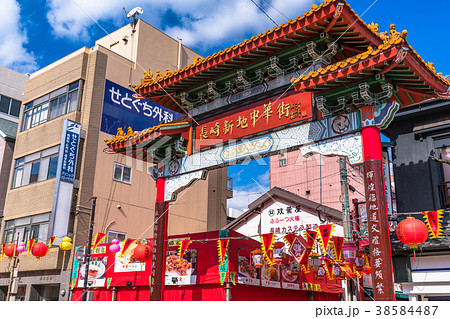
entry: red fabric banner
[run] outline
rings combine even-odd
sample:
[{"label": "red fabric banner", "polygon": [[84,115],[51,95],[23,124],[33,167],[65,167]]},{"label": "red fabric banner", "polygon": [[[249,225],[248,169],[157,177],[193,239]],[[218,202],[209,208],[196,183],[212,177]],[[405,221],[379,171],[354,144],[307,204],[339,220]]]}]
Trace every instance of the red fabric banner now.
[{"label": "red fabric banner", "polygon": [[227,252],[229,241],[229,239],[222,238],[217,241],[218,248],[219,262],[221,266],[224,263]]},{"label": "red fabric banner", "polygon": [[185,239],[180,242],[179,251],[179,258],[180,262],[183,256],[187,250],[188,247],[191,242],[191,240],[189,239]]},{"label": "red fabric banner", "polygon": [[319,241],[320,241],[323,253],[326,254],[327,249],[329,244],[330,236],[331,238],[331,233],[333,229],[333,225],[331,224],[326,224],[324,225],[320,225],[317,232]]},{"label": "red fabric banner", "polygon": [[442,222],[443,220],[443,209],[436,211],[425,211],[421,213],[424,215],[425,222],[428,228],[430,238],[442,238],[443,232]]},{"label": "red fabric banner", "polygon": [[343,251],[342,251],[344,240],[344,238],[342,237],[336,236],[332,236],[333,248],[335,262],[336,261],[338,262],[343,261],[342,255]]},{"label": "red fabric banner", "polygon": [[33,246],[36,241],[35,239],[30,239],[28,242],[27,253],[28,257],[30,255],[31,251],[31,250]]},{"label": "red fabric banner", "polygon": [[119,254],[119,257],[123,256],[129,248],[129,247],[136,241],[132,239],[128,239],[128,238],[124,240],[122,244],[121,250]]},{"label": "red fabric banner", "polygon": [[94,251],[99,243],[106,237],[106,234],[102,233],[97,233],[94,237],[92,243],[92,245],[91,250]]},{"label": "red fabric banner", "polygon": [[274,234],[272,233],[268,233],[270,234],[262,234],[261,237],[261,247],[263,254],[264,257],[272,266],[274,263],[272,254],[270,254],[271,249],[272,250],[274,243]]}]

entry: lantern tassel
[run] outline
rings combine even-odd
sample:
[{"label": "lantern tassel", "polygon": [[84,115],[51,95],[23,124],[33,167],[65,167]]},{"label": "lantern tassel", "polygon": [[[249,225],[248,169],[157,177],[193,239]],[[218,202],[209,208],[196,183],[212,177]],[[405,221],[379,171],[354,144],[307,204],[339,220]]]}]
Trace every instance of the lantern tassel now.
[{"label": "lantern tassel", "polygon": [[416,262],[416,258],[415,247],[413,247],[414,261],[415,264]]}]

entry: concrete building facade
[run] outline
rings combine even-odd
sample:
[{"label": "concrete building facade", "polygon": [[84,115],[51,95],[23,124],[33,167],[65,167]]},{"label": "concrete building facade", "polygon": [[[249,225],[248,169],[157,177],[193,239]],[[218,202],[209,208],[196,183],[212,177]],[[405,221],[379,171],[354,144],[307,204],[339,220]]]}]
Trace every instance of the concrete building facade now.
[{"label": "concrete building facade", "polygon": [[[107,240],[129,238],[138,239],[151,238],[156,194],[155,182],[149,173],[148,164],[124,155],[108,152],[104,139],[111,139],[112,134],[102,131],[101,127],[107,81],[126,89],[139,82],[145,71],[169,70],[173,71],[192,62],[198,54],[145,22],[139,19],[134,27],[130,24],[97,41],[94,47],[81,49],[32,74],[26,85],[12,170],[6,198],[4,221],[2,225],[2,243],[9,243],[16,239],[19,232],[19,241],[25,241],[31,238],[47,243],[51,235],[56,183],[55,179],[65,119],[81,124],[81,131],[67,234],[53,234],[60,238],[66,236],[73,238],[74,247],[87,245],[92,198],[96,197],[94,234],[100,232],[107,234]],[[169,235],[193,232],[201,232],[219,229],[226,224],[226,197],[231,194],[227,189],[226,168],[209,173],[207,181],[200,181],[179,195],[177,201],[171,204],[168,226]],[[70,293],[71,270],[73,262],[73,253],[63,253],[55,244],[46,256],[37,261],[33,256],[22,254],[15,289],[15,298],[25,300],[68,300]],[[4,296],[9,280],[8,260],[0,262],[0,288]]]}]

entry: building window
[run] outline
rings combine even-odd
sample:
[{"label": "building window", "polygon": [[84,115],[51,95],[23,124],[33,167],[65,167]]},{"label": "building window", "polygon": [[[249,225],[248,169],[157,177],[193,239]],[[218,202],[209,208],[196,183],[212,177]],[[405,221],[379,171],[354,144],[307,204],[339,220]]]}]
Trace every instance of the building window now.
[{"label": "building window", "polygon": [[287,159],[285,158],[280,158],[279,162],[279,166],[282,167],[287,166]]},{"label": "building window", "polygon": [[80,89],[80,81],[77,81],[43,96],[25,105],[22,124],[22,131],[41,124],[49,120],[77,110],[78,102],[81,98]]},{"label": "building window", "polygon": [[16,117],[19,117],[21,105],[21,102],[12,98],[2,95],[0,95],[0,112],[3,113]]},{"label": "building window", "polygon": [[48,238],[48,230],[50,217],[50,213],[42,214],[19,218],[17,219],[5,221],[4,231],[3,236],[3,243],[7,243],[7,244],[15,242],[17,238],[17,235],[19,235],[19,242],[26,242],[31,239],[35,239],[37,243],[38,242],[46,242]]},{"label": "building window", "polygon": [[124,182],[130,184],[131,184],[131,167],[126,166],[122,164],[116,163],[114,163],[114,169],[113,180],[118,181]]},{"label": "building window", "polygon": [[16,188],[56,177],[58,162],[59,145],[40,151],[15,160],[14,169],[11,188]]},{"label": "building window", "polygon": [[445,207],[450,207],[450,165],[446,163],[450,162],[450,147],[446,146],[448,147],[443,147],[438,149],[440,159],[446,162],[441,162],[441,185],[440,189],[441,189],[442,206]]},{"label": "building window", "polygon": [[127,234],[113,231],[108,231],[107,234],[107,243],[111,243],[113,239],[117,238],[118,240],[122,242],[123,241],[126,239],[126,235]]}]

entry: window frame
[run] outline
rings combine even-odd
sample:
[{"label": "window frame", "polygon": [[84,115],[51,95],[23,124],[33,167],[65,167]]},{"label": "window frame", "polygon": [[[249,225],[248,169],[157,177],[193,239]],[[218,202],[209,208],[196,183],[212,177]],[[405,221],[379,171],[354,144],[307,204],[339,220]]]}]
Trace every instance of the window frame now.
[{"label": "window frame", "polygon": [[[132,167],[116,162],[114,162],[113,171],[113,180],[116,181],[131,185],[132,177]],[[129,176],[129,181],[125,181],[123,178],[124,174],[124,168],[129,168],[130,171]],[[121,168],[121,175],[120,179],[117,179],[115,176],[116,168],[119,167]]]},{"label": "window frame", "polygon": [[[47,213],[39,214],[17,218],[5,221],[2,237],[2,242],[7,244],[14,243],[16,239],[17,233],[19,230],[19,241],[23,242],[27,242],[29,239],[34,238],[38,241],[46,242],[48,238],[48,234],[50,221],[50,212]],[[30,222],[22,223],[16,226],[16,222],[27,218],[31,219],[28,221]],[[30,236],[35,233],[36,227],[38,230],[37,238]],[[35,222],[35,217],[41,217]],[[45,227],[40,227],[46,225],[46,229]],[[42,230],[44,232],[41,234],[40,234]],[[8,236],[11,239],[7,239]],[[41,218],[45,217],[44,219]]]},{"label": "window frame", "polygon": [[[26,104],[24,108],[22,116],[21,131],[25,131],[39,125],[62,116],[79,110],[79,106],[81,102],[82,80],[80,80],[70,83],[38,98]],[[52,102],[57,100],[57,105],[59,110],[59,100],[65,96],[65,99],[62,113],[55,116],[52,115]],[[76,91],[76,106],[74,110],[69,110],[69,96]],[[59,94],[58,91],[62,91]]]},{"label": "window frame", "polygon": [[[59,158],[60,145],[56,145],[49,148],[18,158],[14,160],[14,164],[11,182],[10,189],[14,189],[34,184],[48,180],[56,177]],[[39,168],[37,177],[37,181],[31,181],[31,171],[34,164],[39,163]],[[56,165],[56,172],[55,176],[49,177],[50,167],[50,163],[53,158],[57,158]],[[28,177],[28,181],[24,182],[25,174],[25,165],[31,165],[30,171],[30,175]],[[43,161],[48,159],[48,164],[46,167],[46,172],[44,171],[41,172],[43,162]],[[17,177],[20,170],[20,178],[19,185],[17,185]],[[50,149],[55,148],[55,150],[48,154],[48,150],[52,150]],[[39,180],[40,176],[46,178]],[[27,157],[32,159],[26,160]]]},{"label": "window frame", "polygon": [[[0,113],[7,114],[7,115],[12,116],[18,118],[20,117],[20,113],[22,104],[22,102],[18,100],[13,98],[6,95],[0,94],[0,104],[4,97],[5,98],[9,99],[8,110],[7,112],[0,111]],[[13,102],[15,102],[19,103],[19,112],[17,115],[11,114],[12,106],[13,106]]]},{"label": "window frame", "polygon": [[[122,232],[114,231],[107,231],[106,241],[107,243],[111,243],[114,238],[117,238],[121,242],[126,239],[127,234]],[[118,235],[122,236],[125,238],[122,240],[120,240]]]}]

